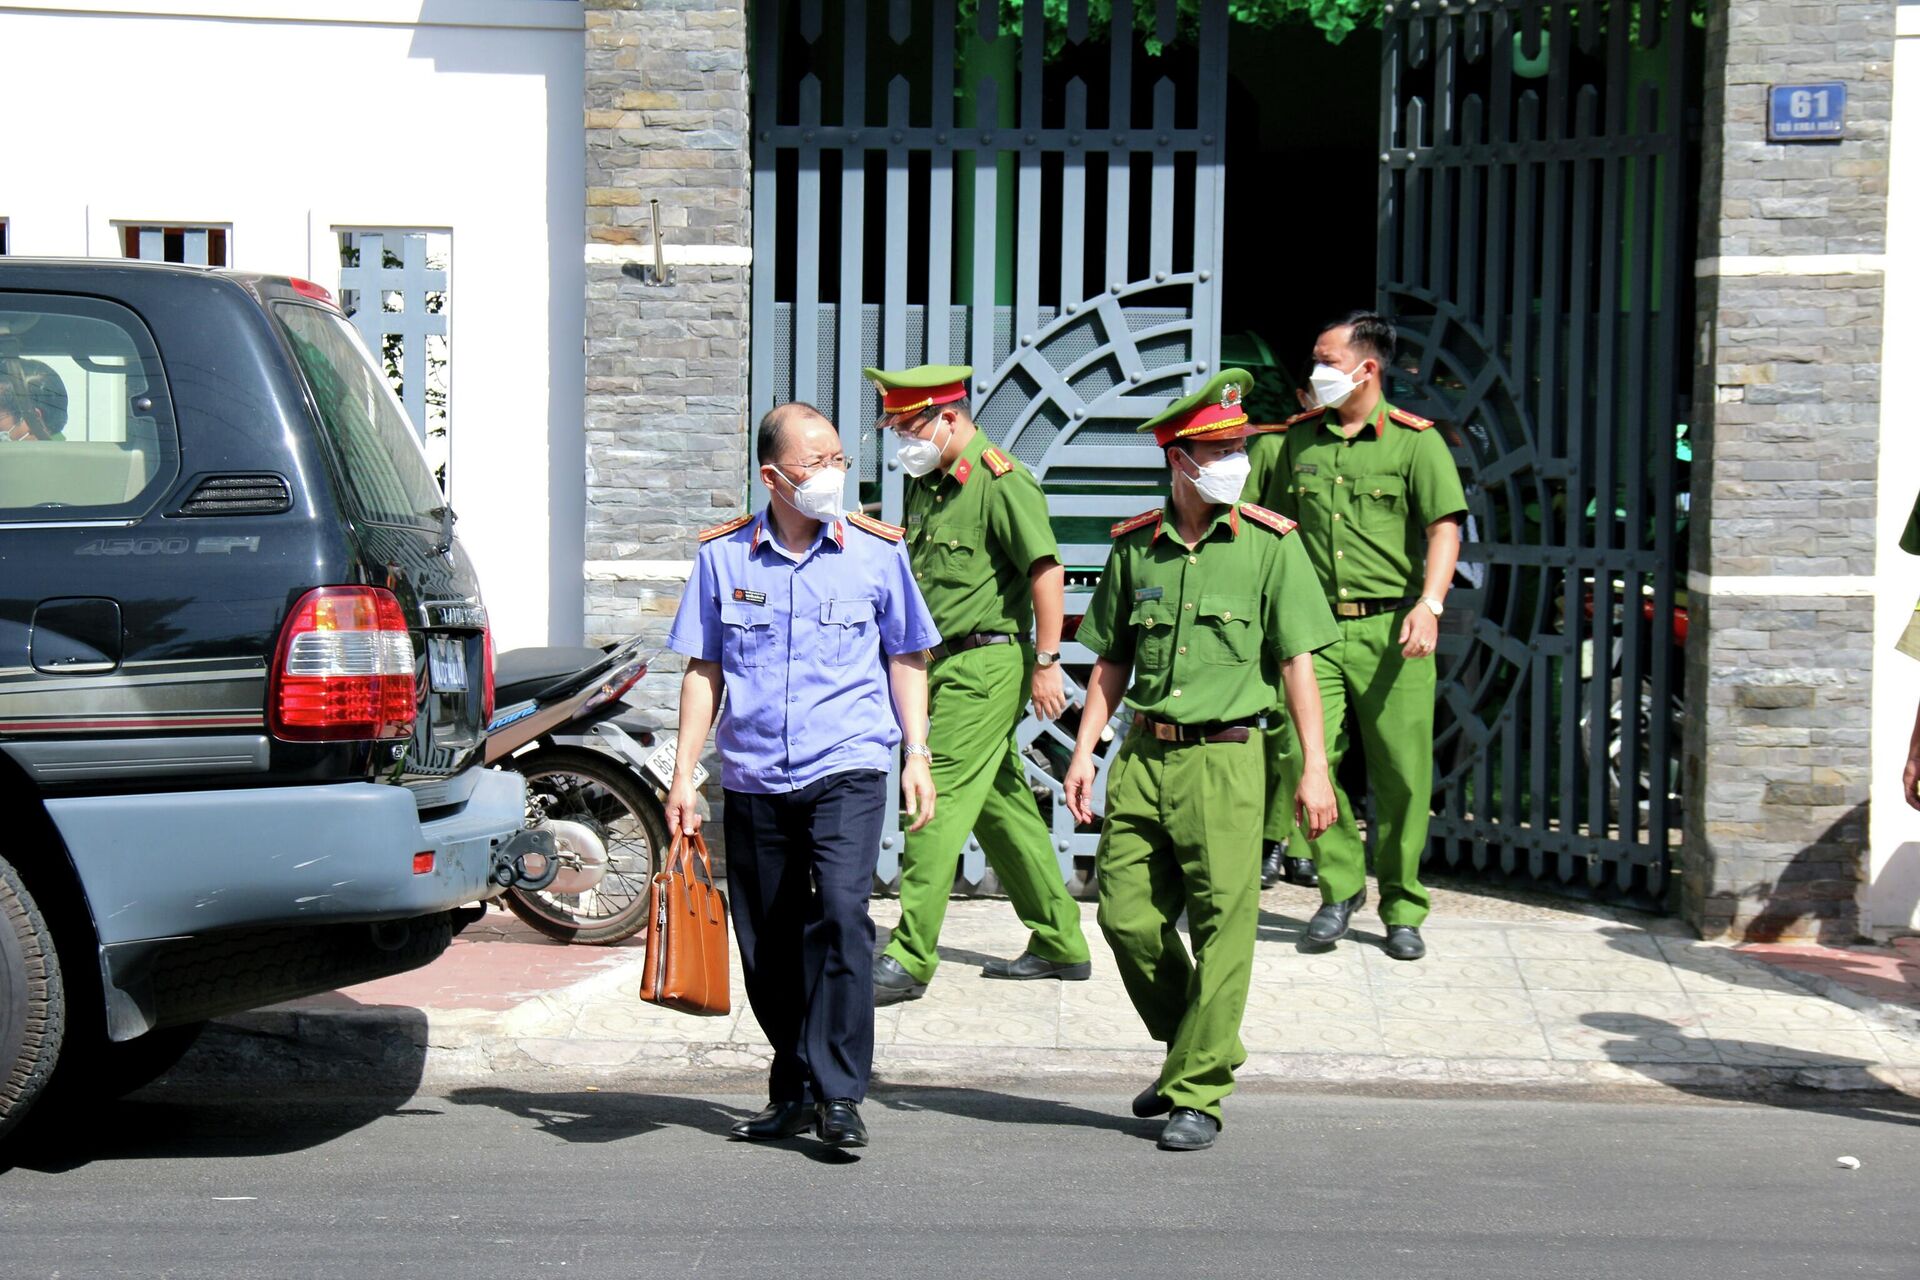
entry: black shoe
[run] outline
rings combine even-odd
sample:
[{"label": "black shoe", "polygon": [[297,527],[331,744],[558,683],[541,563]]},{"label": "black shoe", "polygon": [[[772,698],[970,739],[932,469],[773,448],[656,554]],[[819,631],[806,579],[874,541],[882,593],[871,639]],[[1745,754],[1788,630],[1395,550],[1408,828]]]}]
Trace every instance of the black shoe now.
[{"label": "black shoe", "polygon": [[817,1131],[820,1141],[829,1147],[844,1148],[866,1147],[868,1140],[867,1129],[853,1101],[842,1099],[819,1104],[817,1115]]},{"label": "black shoe", "polygon": [[1366,891],[1364,887],[1346,901],[1324,904],[1310,920],[1304,940],[1313,946],[1330,946],[1339,940],[1347,933],[1353,913],[1365,903]]},{"label": "black shoe", "polygon": [[740,1121],[731,1126],[731,1136],[754,1141],[765,1141],[791,1138],[807,1132],[815,1126],[814,1106],[803,1101],[774,1101],[752,1118]]},{"label": "black shoe", "polygon": [[982,976],[993,979],[1016,980],[1058,979],[1064,981],[1086,981],[1091,975],[1091,961],[1072,963],[1053,962],[1036,956],[1029,952],[1023,952],[1020,956],[1010,961],[995,959],[988,960],[983,967]]},{"label": "black shoe", "polygon": [[1157,1082],[1136,1096],[1131,1105],[1132,1115],[1144,1119],[1166,1114],[1172,1110],[1172,1102],[1159,1092]]},{"label": "black shoe", "polygon": [[1291,876],[1287,874],[1287,864],[1292,861],[1284,856],[1286,846],[1284,842],[1270,840],[1266,845],[1261,867],[1260,883],[1262,890],[1270,888],[1285,878],[1290,880]]},{"label": "black shoe", "polygon": [[1387,929],[1387,936],[1383,949],[1390,958],[1406,961],[1420,960],[1426,953],[1426,947],[1416,926],[1390,925]]},{"label": "black shoe", "polygon": [[1311,859],[1292,857],[1285,857],[1285,878],[1288,882],[1302,887],[1317,888],[1319,884],[1317,869]]},{"label": "black shoe", "polygon": [[920,998],[926,992],[927,984],[916,981],[890,954],[883,952],[875,957],[872,968],[875,1002],[878,1007]]},{"label": "black shoe", "polygon": [[1220,1129],[1219,1122],[1194,1108],[1180,1107],[1174,1109],[1162,1132],[1157,1144],[1160,1149],[1181,1151],[1200,1150],[1211,1147]]}]

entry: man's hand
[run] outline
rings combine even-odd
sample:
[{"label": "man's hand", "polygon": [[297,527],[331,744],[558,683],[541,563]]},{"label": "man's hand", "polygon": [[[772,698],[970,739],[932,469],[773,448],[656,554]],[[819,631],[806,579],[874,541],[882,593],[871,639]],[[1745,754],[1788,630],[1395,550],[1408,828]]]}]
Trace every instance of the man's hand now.
[{"label": "man's hand", "polygon": [[1408,611],[1399,634],[1399,640],[1403,657],[1409,659],[1429,658],[1434,653],[1437,642],[1438,620],[1429,608],[1423,603],[1416,602]]},{"label": "man's hand", "polygon": [[1920,810],[1920,781],[1920,707],[1916,707],[1915,723],[1910,740],[1909,753],[1903,773],[1903,794],[1907,804],[1916,810]]},{"label": "man's hand", "polygon": [[670,834],[677,836],[681,834],[692,836],[699,832],[702,820],[698,810],[698,797],[690,778],[676,779],[668,793],[665,809]]},{"label": "man's hand", "polygon": [[1338,820],[1337,802],[1325,766],[1317,769],[1308,769],[1304,774],[1297,790],[1295,800],[1296,818],[1310,841],[1317,839]]},{"label": "man's hand", "polygon": [[1064,778],[1064,787],[1066,804],[1076,820],[1083,823],[1093,822],[1092,795],[1095,778],[1095,765],[1090,754],[1076,752],[1072,758]]},{"label": "man's hand", "polygon": [[1034,671],[1031,686],[1033,705],[1036,713],[1044,720],[1054,720],[1063,713],[1068,704],[1060,666],[1056,663],[1048,666],[1037,666]]},{"label": "man's hand", "polygon": [[915,819],[908,828],[908,832],[918,832],[933,819],[936,803],[936,792],[930,776],[930,768],[924,756],[907,755],[901,777],[903,811]]}]

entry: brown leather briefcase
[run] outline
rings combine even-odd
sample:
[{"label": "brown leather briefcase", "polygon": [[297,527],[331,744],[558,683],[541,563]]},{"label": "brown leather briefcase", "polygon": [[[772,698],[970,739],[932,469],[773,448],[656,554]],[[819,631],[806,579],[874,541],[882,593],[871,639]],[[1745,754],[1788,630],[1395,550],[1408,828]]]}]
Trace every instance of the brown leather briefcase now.
[{"label": "brown leather briefcase", "polygon": [[640,995],[643,1000],[687,1013],[717,1017],[730,1012],[728,917],[724,894],[714,882],[707,847],[702,836],[675,836],[665,863],[651,881],[650,923]]}]

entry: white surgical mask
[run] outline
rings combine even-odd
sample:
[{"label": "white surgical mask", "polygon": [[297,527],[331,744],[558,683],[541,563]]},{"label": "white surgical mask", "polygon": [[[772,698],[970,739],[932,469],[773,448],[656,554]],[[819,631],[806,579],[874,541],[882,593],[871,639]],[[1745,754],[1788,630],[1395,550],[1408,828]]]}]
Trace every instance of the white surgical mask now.
[{"label": "white surgical mask", "polygon": [[1317,363],[1311,372],[1310,381],[1318,406],[1329,409],[1337,408],[1358,386],[1361,380],[1358,364],[1352,373],[1345,373],[1332,366]]},{"label": "white surgical mask", "polygon": [[1205,465],[1197,464],[1200,474],[1187,477],[1198,494],[1209,503],[1230,504],[1238,502],[1250,472],[1250,462],[1245,452],[1228,455]]},{"label": "white surgical mask", "polygon": [[898,444],[896,456],[902,470],[911,477],[920,477],[930,474],[940,466],[946,445],[931,438],[902,438]]},{"label": "white surgical mask", "polygon": [[802,514],[814,520],[829,521],[836,519],[844,512],[843,496],[846,473],[843,469],[832,467],[822,468],[797,486],[776,466],[774,471],[792,488],[791,503]]}]

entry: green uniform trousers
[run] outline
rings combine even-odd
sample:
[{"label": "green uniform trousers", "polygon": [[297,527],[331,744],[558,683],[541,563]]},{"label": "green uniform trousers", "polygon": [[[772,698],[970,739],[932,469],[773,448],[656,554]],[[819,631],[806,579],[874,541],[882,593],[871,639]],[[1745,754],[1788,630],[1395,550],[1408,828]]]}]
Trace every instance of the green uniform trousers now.
[{"label": "green uniform trousers", "polygon": [[1268,728],[1265,734],[1267,764],[1268,794],[1262,842],[1281,842],[1289,845],[1288,857],[1309,858],[1306,842],[1294,840],[1297,821],[1295,798],[1301,779],[1302,756],[1285,701],[1268,715]]},{"label": "green uniform trousers", "polygon": [[1026,644],[1000,644],[971,649],[937,660],[928,672],[931,775],[937,798],[934,819],[919,832],[908,834],[901,863],[900,918],[886,949],[917,982],[929,982],[939,962],[937,944],[961,855],[970,832],[976,834],[986,858],[1031,936],[1027,950],[1052,963],[1080,964],[1091,957],[1076,902],[1068,892],[1052,849],[1052,838],[1025,777],[1014,732],[1026,703],[1032,660]]},{"label": "green uniform trousers", "polygon": [[[1097,854],[1099,921],[1134,1006],[1150,1035],[1168,1046],[1157,1090],[1176,1107],[1192,1107],[1219,1120],[1222,1100],[1233,1090],[1234,1073],[1247,1057],[1239,1034],[1247,1000],[1258,919],[1260,850],[1267,758],[1263,742],[1173,744],[1135,731],[1122,744],[1107,776],[1105,819]],[[1176,928],[1184,910],[1193,947],[1191,960]]]},{"label": "green uniform trousers", "polygon": [[1348,706],[1353,707],[1367,766],[1376,827],[1375,872],[1379,886],[1381,918],[1386,925],[1422,925],[1431,901],[1417,874],[1427,841],[1431,805],[1432,745],[1437,666],[1432,659],[1403,659],[1398,641],[1405,610],[1359,619],[1337,619],[1341,640],[1315,653],[1315,669],[1323,708],[1328,762],[1338,806],[1338,822],[1311,845],[1325,903],[1344,901],[1365,887],[1365,850],[1348,796],[1338,781],[1339,765],[1350,745],[1346,727]]}]

